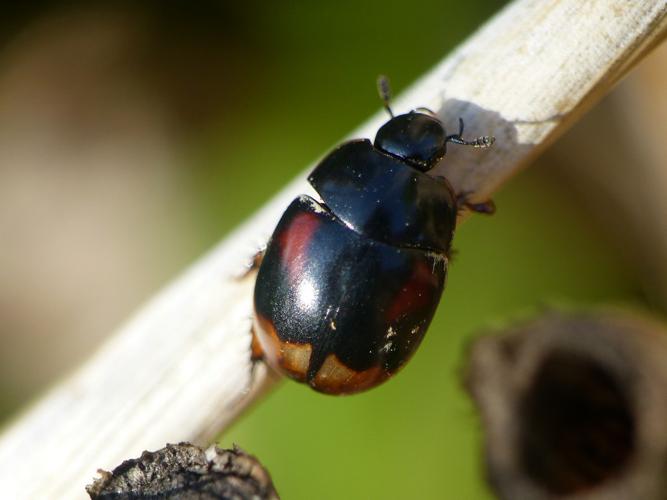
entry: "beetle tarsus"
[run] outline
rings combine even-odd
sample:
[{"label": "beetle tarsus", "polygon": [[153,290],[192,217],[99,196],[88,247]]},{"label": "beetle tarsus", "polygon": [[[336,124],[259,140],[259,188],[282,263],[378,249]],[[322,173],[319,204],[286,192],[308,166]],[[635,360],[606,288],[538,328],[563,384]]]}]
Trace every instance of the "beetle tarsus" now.
[{"label": "beetle tarsus", "polygon": [[467,192],[463,192],[458,195],[456,201],[458,213],[466,209],[467,209],[476,213],[487,215],[494,215],[496,208],[494,201],[490,199],[480,202],[473,202],[469,201],[470,195],[473,193]]},{"label": "beetle tarsus", "polygon": [[251,362],[255,363],[263,360],[264,356],[264,352],[259,341],[255,332],[254,325],[251,328],[251,334],[252,338],[251,343]]},{"label": "beetle tarsus", "polygon": [[497,209],[493,200],[490,199],[485,201],[477,203],[466,203],[466,208],[476,213],[487,215],[493,215]]},{"label": "beetle tarsus", "polygon": [[495,137],[491,136],[480,136],[474,139],[469,141],[462,138],[464,130],[464,123],[462,118],[459,118],[459,130],[457,134],[447,135],[445,142],[449,142],[460,145],[471,146],[475,148],[486,148],[491,146],[495,141]]},{"label": "beetle tarsus", "polygon": [[433,117],[437,117],[437,115],[434,111],[427,107],[420,106],[420,107],[415,108],[415,111],[420,112],[425,112],[433,116]]},{"label": "beetle tarsus", "polygon": [[261,265],[266,249],[267,248],[262,248],[255,253],[250,261],[246,264],[245,269],[241,272],[237,278],[239,280],[243,280],[251,274],[257,271]]}]

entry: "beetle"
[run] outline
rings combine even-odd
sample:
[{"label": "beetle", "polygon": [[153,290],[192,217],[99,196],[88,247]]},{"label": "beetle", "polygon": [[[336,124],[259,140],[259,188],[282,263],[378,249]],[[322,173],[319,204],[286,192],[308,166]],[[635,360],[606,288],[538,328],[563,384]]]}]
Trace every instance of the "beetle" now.
[{"label": "beetle", "polygon": [[367,139],[352,140],[337,147],[316,166],[308,179],[320,197],[320,201],[304,194],[293,200],[280,219],[261,257],[254,290],[253,356],[264,360],[271,368],[320,392],[330,394],[352,394],[372,388],[395,374],[411,357],[419,345],[435,312],[444,288],[457,214],[464,207],[480,213],[494,213],[494,202],[470,203],[466,195],[457,195],[446,179],[426,174],[445,156],[447,143],[483,148],[490,146],[495,139],[486,135],[469,141],[463,139],[463,120],[459,119],[459,132],[448,136],[441,121],[429,109],[421,108],[395,116],[389,105],[391,95],[387,79],[381,76],[378,81],[380,96],[391,118],[378,130],[373,144]]}]

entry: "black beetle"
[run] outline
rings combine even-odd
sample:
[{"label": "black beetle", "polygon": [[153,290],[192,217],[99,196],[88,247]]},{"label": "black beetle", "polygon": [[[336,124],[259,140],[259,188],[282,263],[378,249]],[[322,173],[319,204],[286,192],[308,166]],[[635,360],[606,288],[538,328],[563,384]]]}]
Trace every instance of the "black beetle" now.
[{"label": "black beetle", "polygon": [[379,80],[380,94],[391,117],[378,131],[374,143],[366,139],[348,141],[336,148],[318,164],[308,179],[320,196],[321,202],[305,195],[294,200],[285,211],[270,240],[260,263],[254,292],[253,355],[262,358],[274,369],[323,393],[334,394],[356,393],[378,385],[398,371],[410,358],[420,343],[433,316],[444,288],[457,214],[462,207],[485,213],[493,213],[493,202],[469,204],[464,196],[457,196],[446,179],[425,174],[445,156],[447,143],[481,147],[491,146],[494,138],[485,136],[468,142],[462,138],[463,120],[459,119],[459,133],[447,136],[443,125],[433,113],[423,108],[394,117],[389,105],[390,92],[387,81],[382,76]]}]

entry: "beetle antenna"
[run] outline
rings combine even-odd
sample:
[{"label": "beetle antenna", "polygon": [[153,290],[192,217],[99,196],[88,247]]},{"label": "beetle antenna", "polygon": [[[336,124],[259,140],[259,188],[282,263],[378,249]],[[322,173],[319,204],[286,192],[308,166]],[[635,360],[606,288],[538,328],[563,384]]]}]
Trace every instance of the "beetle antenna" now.
[{"label": "beetle antenna", "polygon": [[455,144],[463,145],[472,146],[476,148],[486,148],[491,146],[495,141],[495,137],[491,136],[481,136],[474,139],[470,141],[465,140],[461,137],[463,133],[464,127],[464,123],[462,118],[459,118],[459,130],[457,134],[447,136],[445,142],[451,142]]},{"label": "beetle antenna", "polygon": [[391,98],[391,89],[390,85],[389,80],[385,75],[379,75],[377,79],[377,86],[379,95],[383,102],[384,107],[392,118],[395,116],[389,105]]}]

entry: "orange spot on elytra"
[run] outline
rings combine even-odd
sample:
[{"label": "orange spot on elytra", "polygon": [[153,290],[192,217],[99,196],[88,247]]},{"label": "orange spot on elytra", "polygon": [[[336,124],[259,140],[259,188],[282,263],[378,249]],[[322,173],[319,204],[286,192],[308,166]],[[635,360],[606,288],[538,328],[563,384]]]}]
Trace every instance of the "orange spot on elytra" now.
[{"label": "orange spot on elytra", "polygon": [[433,300],[433,294],[437,287],[437,279],[432,272],[432,268],[424,261],[420,260],[416,262],[411,275],[399,291],[386,312],[386,320],[390,324],[398,320],[405,315],[419,310],[430,305]]},{"label": "orange spot on elytra", "polygon": [[323,393],[340,395],[357,393],[371,388],[385,381],[390,375],[379,366],[375,366],[363,371],[357,371],[352,369],[347,366],[334,354],[330,354],[326,358],[324,362],[313,379],[309,384],[316,390]]},{"label": "orange spot on elytra", "polygon": [[[272,323],[260,315],[256,314],[253,327],[256,340],[261,346],[264,361],[274,370],[300,382],[305,382],[312,353],[312,346],[308,344],[287,343],[280,340]],[[331,354],[326,357],[324,362],[309,385],[319,392],[330,394],[352,394],[369,389],[385,381],[391,375],[378,365],[363,371],[357,371],[346,366],[335,354]]]},{"label": "orange spot on elytra", "polygon": [[295,279],[300,276],[303,266],[304,260],[308,258],[307,253],[308,246],[316,230],[320,226],[321,222],[315,214],[308,212],[301,212],[294,216],[288,227],[283,230],[278,236],[278,241],[282,259],[283,262],[287,268],[290,279]]},{"label": "orange spot on elytra", "polygon": [[[255,338],[262,352],[262,357],[267,364],[274,370],[298,381],[305,382],[312,351],[312,345],[305,343],[306,344],[290,343],[281,341],[272,322],[255,312],[253,327]],[[255,347],[253,344],[253,354]]]}]

